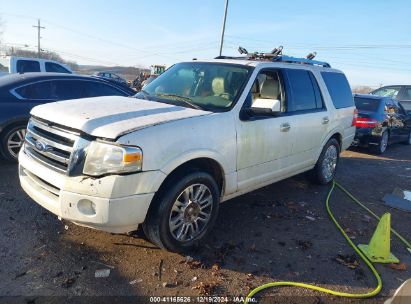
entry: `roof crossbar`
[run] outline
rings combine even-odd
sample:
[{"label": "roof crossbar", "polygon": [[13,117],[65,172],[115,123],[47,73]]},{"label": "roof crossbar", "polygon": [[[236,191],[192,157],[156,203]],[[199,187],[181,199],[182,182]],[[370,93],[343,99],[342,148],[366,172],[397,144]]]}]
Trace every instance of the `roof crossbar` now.
[{"label": "roof crossbar", "polygon": [[331,65],[329,63],[315,60],[304,58],[300,58],[283,55],[280,56],[274,57],[273,56],[273,61],[278,62],[278,61],[282,62],[293,63],[307,64],[320,66],[324,67],[331,68]]}]

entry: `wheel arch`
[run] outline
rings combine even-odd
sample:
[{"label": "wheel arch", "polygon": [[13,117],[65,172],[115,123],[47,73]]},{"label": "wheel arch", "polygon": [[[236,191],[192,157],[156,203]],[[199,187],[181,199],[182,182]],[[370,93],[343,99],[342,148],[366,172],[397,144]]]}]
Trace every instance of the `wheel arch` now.
[{"label": "wheel arch", "polygon": [[167,174],[166,178],[163,180],[159,188],[156,192],[149,207],[148,214],[153,210],[158,203],[159,199],[170,185],[183,176],[192,172],[201,171],[205,172],[211,175],[215,180],[219,188],[220,196],[222,196],[224,192],[225,183],[224,174],[224,170],[221,164],[216,160],[212,158],[204,156],[205,157],[198,157],[189,159],[172,168],[170,167],[162,171]]}]

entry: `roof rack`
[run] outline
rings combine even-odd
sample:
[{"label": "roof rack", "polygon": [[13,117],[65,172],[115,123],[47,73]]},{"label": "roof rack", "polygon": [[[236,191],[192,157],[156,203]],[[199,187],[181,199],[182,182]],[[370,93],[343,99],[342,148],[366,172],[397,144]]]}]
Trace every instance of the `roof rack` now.
[{"label": "roof rack", "polygon": [[314,60],[312,59],[316,56],[316,52],[309,53],[306,58],[300,58],[284,55],[282,53],[283,47],[279,46],[278,48],[274,48],[271,53],[261,53],[257,52],[253,53],[248,53],[246,49],[240,46],[238,50],[241,54],[246,54],[246,56],[234,57],[236,56],[219,56],[214,59],[225,59],[248,60],[252,60],[271,61],[278,62],[293,63],[313,65],[320,66],[328,68],[332,68],[330,64],[326,62]]},{"label": "roof rack", "polygon": [[329,63],[315,60],[304,58],[300,58],[283,55],[276,57],[273,58],[273,61],[278,61],[290,63],[294,63],[307,64],[320,66],[328,68],[331,68],[331,65]]}]

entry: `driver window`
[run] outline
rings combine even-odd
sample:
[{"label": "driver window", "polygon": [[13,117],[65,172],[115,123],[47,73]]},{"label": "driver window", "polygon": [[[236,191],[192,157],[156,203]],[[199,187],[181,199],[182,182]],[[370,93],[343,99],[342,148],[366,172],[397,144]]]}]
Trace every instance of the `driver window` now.
[{"label": "driver window", "polygon": [[252,105],[256,99],[273,99],[280,100],[283,106],[284,104],[284,97],[283,90],[280,78],[279,73],[274,71],[266,71],[259,74],[256,79],[253,85],[251,90],[252,100]]}]

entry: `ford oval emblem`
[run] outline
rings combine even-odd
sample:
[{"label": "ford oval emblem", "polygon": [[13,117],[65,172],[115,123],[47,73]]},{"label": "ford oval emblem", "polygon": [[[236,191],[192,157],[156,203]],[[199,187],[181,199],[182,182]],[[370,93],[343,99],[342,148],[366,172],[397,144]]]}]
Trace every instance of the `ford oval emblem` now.
[{"label": "ford oval emblem", "polygon": [[40,152],[45,152],[47,151],[49,147],[47,146],[48,145],[40,141],[36,141],[35,146],[36,150],[38,150]]}]

